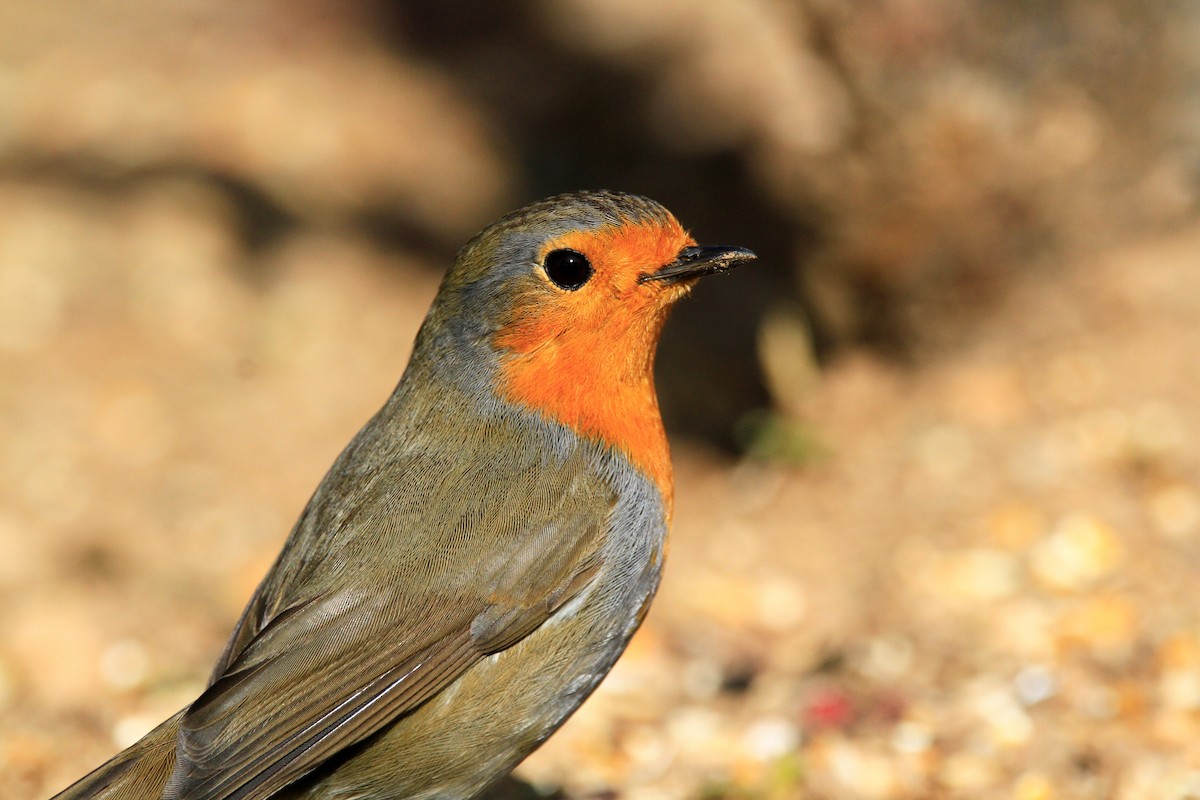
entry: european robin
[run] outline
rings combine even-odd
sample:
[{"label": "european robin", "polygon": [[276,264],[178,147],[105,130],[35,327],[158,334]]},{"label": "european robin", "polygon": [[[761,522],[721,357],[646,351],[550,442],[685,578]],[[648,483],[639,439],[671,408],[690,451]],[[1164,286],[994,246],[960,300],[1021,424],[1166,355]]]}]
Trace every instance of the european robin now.
[{"label": "european robin", "polygon": [[315,491],[273,566],[250,600],[199,699],[57,797],[62,798],[201,800],[471,798],[504,775],[562,724],[607,674],[644,617],[659,581],[673,501],[672,468],[653,383],[654,353],[668,310],[703,275],[724,271],[756,256],[742,247],[700,247],[663,206],[637,195],[597,192],[559,195],[514,212],[479,233],[460,251],[417,335],[411,360],[394,393],[344,450]]}]

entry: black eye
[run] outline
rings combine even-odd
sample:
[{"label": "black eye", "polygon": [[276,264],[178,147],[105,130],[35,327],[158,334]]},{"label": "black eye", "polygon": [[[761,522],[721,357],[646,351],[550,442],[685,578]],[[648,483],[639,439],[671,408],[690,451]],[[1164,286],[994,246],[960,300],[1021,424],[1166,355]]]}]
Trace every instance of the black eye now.
[{"label": "black eye", "polygon": [[586,256],[574,250],[566,249],[559,249],[550,252],[545,258],[544,267],[547,276],[560,288],[572,291],[579,289],[589,280],[594,272]]}]

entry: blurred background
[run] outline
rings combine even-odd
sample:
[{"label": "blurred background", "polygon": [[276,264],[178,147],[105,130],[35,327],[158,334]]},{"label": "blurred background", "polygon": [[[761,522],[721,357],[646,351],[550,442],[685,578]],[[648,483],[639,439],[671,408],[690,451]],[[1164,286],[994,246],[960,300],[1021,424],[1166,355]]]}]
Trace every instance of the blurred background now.
[{"label": "blurred background", "polygon": [[677,464],[678,509],[668,574],[649,620],[601,691],[517,773],[537,791],[575,798],[1180,798],[1200,796],[1200,222],[1200,6],[1187,0],[665,0],[527,0],[462,3],[326,0],[7,2],[0,5],[0,796],[47,797],[195,697],[238,614],[330,461],[393,387],[438,279],[466,237],[505,211],[558,191],[601,187],[644,193],[668,205],[702,242],[751,246],[762,260],[701,288],[676,311],[660,354],[659,381]]}]

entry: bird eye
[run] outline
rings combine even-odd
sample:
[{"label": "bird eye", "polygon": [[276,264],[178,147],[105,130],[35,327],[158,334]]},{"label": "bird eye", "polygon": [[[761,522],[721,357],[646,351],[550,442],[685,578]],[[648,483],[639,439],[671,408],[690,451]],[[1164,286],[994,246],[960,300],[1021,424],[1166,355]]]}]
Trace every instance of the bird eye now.
[{"label": "bird eye", "polygon": [[586,256],[574,250],[568,249],[558,249],[547,254],[544,261],[543,266],[548,277],[560,288],[571,291],[581,288],[591,277],[594,271]]}]

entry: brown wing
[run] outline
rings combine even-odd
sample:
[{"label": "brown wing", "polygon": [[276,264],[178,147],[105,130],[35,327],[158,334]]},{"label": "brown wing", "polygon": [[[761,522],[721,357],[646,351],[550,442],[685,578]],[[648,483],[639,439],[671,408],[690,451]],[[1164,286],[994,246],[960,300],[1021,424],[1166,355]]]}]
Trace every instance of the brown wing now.
[{"label": "brown wing", "polygon": [[[491,496],[479,492],[478,474],[451,478],[420,468],[388,468],[388,492],[369,492],[371,482],[352,481],[346,486],[323,486],[292,538],[290,557],[281,560],[251,602],[220,661],[221,673],[181,719],[177,764],[163,797],[181,800],[263,800],[345,748],[368,737],[441,691],[481,658],[518,642],[585,586],[599,566],[598,554],[614,499],[605,484],[587,473],[576,459],[558,465],[562,471]],[[348,507],[321,514],[320,493],[330,491]],[[340,519],[345,527],[322,539],[312,527]],[[405,497],[425,500],[406,509]],[[300,554],[295,541],[307,541]]]}]

